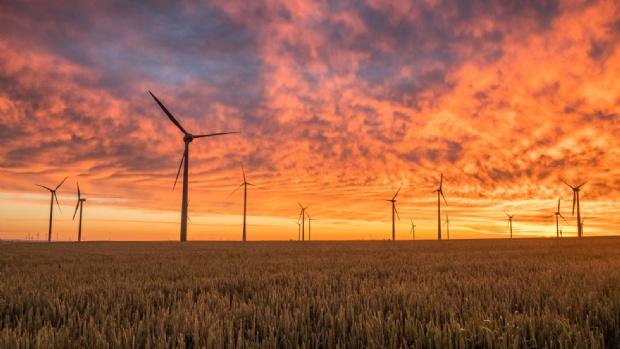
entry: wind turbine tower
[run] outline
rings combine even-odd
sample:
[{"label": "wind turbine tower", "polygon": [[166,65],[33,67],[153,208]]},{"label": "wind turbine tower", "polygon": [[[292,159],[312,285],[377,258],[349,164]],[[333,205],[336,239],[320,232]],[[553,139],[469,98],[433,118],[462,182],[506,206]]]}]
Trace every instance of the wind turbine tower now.
[{"label": "wind turbine tower", "polygon": [[402,187],[402,185],[401,185],[396,193],[393,197],[393,198],[389,200],[384,200],[387,201],[388,201],[392,203],[392,241],[396,240],[395,239],[395,213],[398,218],[400,221],[395,205],[396,200],[395,199]]},{"label": "wind turbine tower", "polygon": [[51,242],[52,230],[53,204],[54,200],[55,199],[60,212],[61,212],[56,192],[68,177],[67,175],[55,189],[52,189],[42,185],[38,184],[35,184],[50,191],[51,193],[50,210],[49,225],[48,238],[48,242]]},{"label": "wind turbine tower", "polygon": [[82,210],[83,204],[87,199],[81,197],[79,186],[79,183],[76,182],[77,186],[78,196],[78,200],[76,206],[76,207],[72,220],[74,220],[79,207],[80,214],[79,217],[78,242],[81,242],[81,238],[82,220]]},{"label": "wind turbine tower", "polygon": [[438,240],[442,239],[441,229],[442,223],[441,225],[440,205],[440,196],[443,197],[445,203],[448,205],[442,190],[443,174],[441,174],[440,185],[438,189],[436,191],[438,194]]},{"label": "wind turbine tower", "polygon": [[510,237],[511,239],[513,238],[512,225],[512,220],[515,215],[510,215],[506,212],[504,213],[508,216],[509,220],[510,233]]},{"label": "wind turbine tower", "polygon": [[301,237],[301,241],[305,241],[305,211],[307,208],[308,207],[304,207],[298,202],[299,205],[301,209],[300,214],[300,216],[298,219],[299,222],[299,218],[301,218],[302,223],[301,228],[302,233]]},{"label": "wind turbine tower", "polygon": [[560,238],[560,234],[561,232],[559,226],[559,217],[560,217],[565,221],[566,221],[564,217],[561,215],[560,210],[560,197],[558,200],[558,204],[556,213],[552,215],[547,217],[548,218],[555,216],[556,218],[556,237]]},{"label": "wind turbine tower", "polygon": [[242,241],[246,242],[246,224],[247,202],[247,187],[248,185],[256,187],[256,186],[252,184],[247,182],[244,170],[242,165],[242,169],[244,182],[232,192],[229,196],[229,198],[239,189],[243,186],[244,188],[244,202],[243,223],[243,228]]},{"label": "wind turbine tower", "polygon": [[309,236],[307,237],[309,237],[308,241],[311,241],[311,221],[315,219],[312,219],[310,215],[306,212],[306,214],[308,217],[309,234]]},{"label": "wind turbine tower", "polygon": [[446,225],[447,229],[447,239],[450,240],[449,227],[449,225],[450,221],[448,216],[448,212],[446,210],[446,220],[444,224]]},{"label": "wind turbine tower", "polygon": [[573,207],[572,214],[574,218],[575,208],[576,205],[577,209],[577,217],[578,233],[578,237],[582,237],[583,236],[581,216],[580,215],[580,209],[579,196],[580,188],[587,183],[590,179],[575,187],[572,186],[565,181],[560,178],[560,180],[568,186],[573,190]]},{"label": "wind turbine tower", "polygon": [[411,221],[411,229],[410,233],[412,234],[412,238],[415,242],[415,226],[412,220]]},{"label": "wind turbine tower", "polygon": [[185,146],[184,151],[174,184],[173,189],[176,185],[182,166],[183,168],[183,190],[182,201],[181,216],[180,239],[182,242],[187,241],[187,224],[188,216],[187,218],[188,204],[188,193],[189,151],[189,145],[194,139],[199,138],[230,134],[238,133],[240,132],[228,132],[198,135],[194,135],[186,131],[162,103],[157,99],[153,93],[149,91],[150,94],[168,117],[173,124],[179,128],[184,135],[183,139]]}]

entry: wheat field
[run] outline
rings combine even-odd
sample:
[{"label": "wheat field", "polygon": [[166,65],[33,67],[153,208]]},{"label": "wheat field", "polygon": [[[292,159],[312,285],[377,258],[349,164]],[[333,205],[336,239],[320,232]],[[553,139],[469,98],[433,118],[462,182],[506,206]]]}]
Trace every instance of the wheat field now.
[{"label": "wheat field", "polygon": [[581,239],[533,239],[456,241],[288,242],[168,242],[0,243],[0,348],[420,348],[608,348],[620,345],[620,238],[585,238]]}]

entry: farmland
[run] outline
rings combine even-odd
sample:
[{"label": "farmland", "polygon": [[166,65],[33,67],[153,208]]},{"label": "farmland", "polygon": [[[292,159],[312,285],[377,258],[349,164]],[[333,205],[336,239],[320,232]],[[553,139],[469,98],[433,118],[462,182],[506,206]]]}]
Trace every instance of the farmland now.
[{"label": "farmland", "polygon": [[0,348],[52,348],[56,347],[129,348],[254,348],[419,347],[434,348],[465,347],[573,347],[586,348],[619,347],[620,337],[620,238],[585,238],[581,239],[534,239],[458,241],[290,242],[159,242],[137,243],[105,242],[71,243],[0,243]]}]

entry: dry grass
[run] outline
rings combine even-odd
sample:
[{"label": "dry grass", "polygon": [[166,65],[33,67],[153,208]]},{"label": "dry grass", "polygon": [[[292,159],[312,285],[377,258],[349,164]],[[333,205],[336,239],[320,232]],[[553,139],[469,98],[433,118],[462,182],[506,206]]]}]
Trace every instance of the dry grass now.
[{"label": "dry grass", "polygon": [[589,238],[583,239],[386,242],[300,242],[84,243],[0,243],[0,348],[56,348],[60,347],[119,348],[230,348],[261,347],[268,348],[405,347],[428,348],[475,347],[515,347],[584,348],[619,347],[620,336],[620,238]]}]

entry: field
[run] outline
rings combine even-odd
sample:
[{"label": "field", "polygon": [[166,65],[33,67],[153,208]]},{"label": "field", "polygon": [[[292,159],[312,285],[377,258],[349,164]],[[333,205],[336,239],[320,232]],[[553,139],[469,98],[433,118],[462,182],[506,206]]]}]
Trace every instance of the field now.
[{"label": "field", "polygon": [[615,238],[452,241],[298,242],[160,242],[138,243],[91,242],[85,243],[0,243],[0,348],[327,348],[405,348],[510,347],[587,348],[620,347],[620,239]]}]

